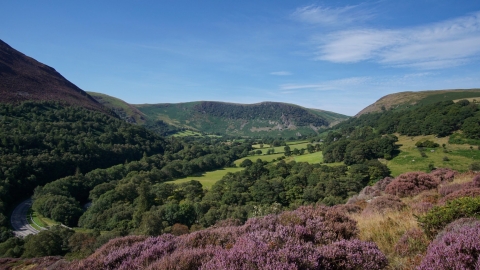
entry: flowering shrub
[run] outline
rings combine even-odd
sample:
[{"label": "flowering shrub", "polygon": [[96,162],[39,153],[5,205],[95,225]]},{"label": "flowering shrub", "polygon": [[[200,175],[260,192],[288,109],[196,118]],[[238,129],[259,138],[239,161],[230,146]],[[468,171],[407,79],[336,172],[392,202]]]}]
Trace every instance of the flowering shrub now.
[{"label": "flowering shrub", "polygon": [[448,201],[463,197],[475,197],[480,196],[480,188],[473,188],[469,189],[464,189],[453,192],[444,197],[439,200],[439,204],[442,204]]},{"label": "flowering shrub", "polygon": [[385,191],[386,193],[402,197],[412,196],[416,195],[425,190],[435,189],[438,186],[439,182],[436,178],[428,174],[421,172],[409,172],[400,175],[394,179],[391,183],[386,186]]},{"label": "flowering shrub", "polygon": [[364,211],[364,213],[371,213],[375,212],[380,213],[385,213],[389,211],[399,211],[405,207],[407,206],[397,197],[392,195],[387,194],[387,195],[382,196],[374,199],[368,204]]},{"label": "flowering shrub", "polygon": [[122,270],[137,269],[383,269],[388,261],[375,244],[354,239],[358,233],[356,222],[345,215],[340,208],[305,206],[289,212],[250,219],[242,226],[232,226],[227,222],[225,227],[215,227],[178,236],[168,234],[157,237],[146,237],[131,236],[113,240],[86,259],[72,263],[67,269],[118,269]]},{"label": "flowering shrub", "polygon": [[476,226],[480,224],[480,220],[476,218],[460,218],[448,224],[443,230],[438,233],[435,239],[439,239],[443,237],[446,233],[454,232],[456,233],[460,230],[466,227],[472,227]]},{"label": "flowering shrub", "polygon": [[184,270],[195,270],[200,268],[203,264],[212,259],[212,258],[217,251],[218,247],[210,247],[206,248],[201,248],[191,249],[187,248],[183,249],[178,249],[168,256],[161,257],[156,261],[148,266],[146,269],[149,270],[158,270],[156,269],[169,270],[181,269]]},{"label": "flowering shrub", "polygon": [[478,174],[474,176],[472,180],[472,182],[473,186],[478,187],[480,187],[480,174]]},{"label": "flowering shrub", "polygon": [[375,243],[371,242],[364,242],[357,239],[352,240],[342,240],[327,246],[321,247],[320,250],[322,257],[320,257],[320,269],[373,269],[371,270],[379,269],[383,269],[387,266],[388,262],[384,254],[380,251]]},{"label": "flowering shrub", "polygon": [[388,185],[389,184],[395,179],[391,177],[385,177],[385,178],[379,181],[373,186],[374,188],[375,189],[381,191],[385,191],[385,189]]},{"label": "flowering shrub", "polygon": [[419,223],[428,237],[433,238],[441,230],[448,224],[457,219],[467,217],[473,217],[480,218],[480,197],[470,198],[472,197],[463,197],[451,201],[447,201],[445,205],[441,206],[437,206],[433,208],[426,214],[418,218]]},{"label": "flowering shrub", "polygon": [[347,214],[355,213],[359,213],[362,211],[362,207],[356,204],[339,204],[341,205],[336,205],[331,208],[332,209],[341,213],[349,213]]},{"label": "flowering shrub", "polygon": [[439,168],[434,170],[429,173],[430,175],[437,179],[438,182],[450,181],[454,181],[453,180],[455,176],[458,172],[447,168]]},{"label": "flowering shrub", "polygon": [[446,233],[439,238],[433,241],[428,248],[427,252],[421,264],[417,269],[422,270],[462,269],[478,269],[480,260],[480,224],[476,223],[475,225],[461,227],[455,230]]}]

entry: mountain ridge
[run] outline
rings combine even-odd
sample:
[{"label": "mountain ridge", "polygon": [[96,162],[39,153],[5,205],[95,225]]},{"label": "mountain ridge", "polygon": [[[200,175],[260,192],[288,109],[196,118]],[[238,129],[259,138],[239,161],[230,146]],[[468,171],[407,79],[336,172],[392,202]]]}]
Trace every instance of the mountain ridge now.
[{"label": "mountain ridge", "polygon": [[111,114],[108,110],[83,90],[68,80],[53,68],[34,59],[18,51],[0,39],[0,102],[17,104],[26,101],[57,101],[62,102],[68,105],[74,105]]}]

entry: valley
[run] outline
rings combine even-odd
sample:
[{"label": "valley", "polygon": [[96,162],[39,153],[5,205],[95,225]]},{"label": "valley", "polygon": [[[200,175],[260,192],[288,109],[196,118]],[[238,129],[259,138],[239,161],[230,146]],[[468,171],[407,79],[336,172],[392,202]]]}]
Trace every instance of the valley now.
[{"label": "valley", "polygon": [[[480,204],[480,122],[479,89],[463,89],[396,93],[382,98],[352,117],[332,112],[279,102],[245,104],[205,101],[135,105],[102,93],[84,92],[53,69],[19,52],[2,42],[0,46],[0,91],[5,94],[0,100],[0,267],[11,269],[18,266],[58,269],[176,269],[175,263],[182,262],[181,269],[213,269],[242,262],[267,267],[274,261],[280,268],[299,264],[305,269],[410,269],[433,263],[439,257],[432,250],[448,240],[446,235],[453,235],[465,243],[457,234],[478,232]],[[22,230],[31,225],[31,234]],[[16,210],[18,201],[27,200]]]}]

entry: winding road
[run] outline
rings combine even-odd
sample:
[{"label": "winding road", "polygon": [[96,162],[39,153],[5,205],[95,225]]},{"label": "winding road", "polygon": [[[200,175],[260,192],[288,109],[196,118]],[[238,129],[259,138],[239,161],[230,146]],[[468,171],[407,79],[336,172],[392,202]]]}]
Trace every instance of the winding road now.
[{"label": "winding road", "polygon": [[11,217],[11,224],[14,229],[14,234],[18,237],[24,237],[30,234],[36,234],[40,232],[29,224],[28,219],[29,217],[28,212],[32,205],[32,199],[27,199],[29,200],[24,201],[17,206],[14,210]]}]

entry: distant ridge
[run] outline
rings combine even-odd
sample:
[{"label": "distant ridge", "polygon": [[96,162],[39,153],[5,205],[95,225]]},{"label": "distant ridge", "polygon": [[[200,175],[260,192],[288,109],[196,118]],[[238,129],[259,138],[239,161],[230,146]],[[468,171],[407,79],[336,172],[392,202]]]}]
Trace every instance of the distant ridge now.
[{"label": "distant ridge", "polygon": [[109,113],[109,110],[104,107],[84,91],[66,79],[53,68],[37,61],[16,50],[0,39],[0,103],[19,103],[23,101],[57,101],[69,105],[73,105],[104,112]]},{"label": "distant ridge", "polygon": [[132,105],[141,111],[151,121],[159,121],[178,128],[222,135],[245,136],[285,136],[289,137],[300,136],[308,134],[314,134],[333,125],[349,118],[348,116],[326,111],[305,108],[298,105],[276,102],[263,102],[252,104],[244,104],[210,101],[196,101],[198,102],[151,104]]},{"label": "distant ridge", "polygon": [[387,95],[381,98],[374,103],[368,106],[354,116],[359,116],[366,113],[377,112],[381,112],[382,108],[387,110],[392,109],[400,109],[419,104],[429,104],[441,101],[475,98],[480,101],[480,88],[476,88],[472,89],[460,89],[440,90],[436,90],[412,92],[413,91],[395,93]]}]

